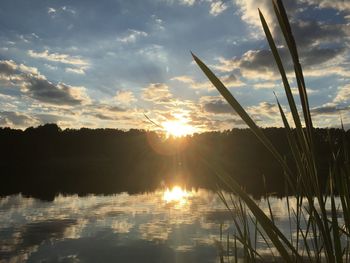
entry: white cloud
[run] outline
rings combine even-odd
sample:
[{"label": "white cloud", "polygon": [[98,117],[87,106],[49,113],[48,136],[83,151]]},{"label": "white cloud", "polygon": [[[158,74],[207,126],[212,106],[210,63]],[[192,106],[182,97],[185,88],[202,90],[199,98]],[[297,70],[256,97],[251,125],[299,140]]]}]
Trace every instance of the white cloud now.
[{"label": "white cloud", "polygon": [[85,75],[85,73],[84,69],[80,68],[66,68],[65,71],[69,73],[79,74],[81,75]]},{"label": "white cloud", "polygon": [[199,82],[192,79],[192,77],[185,75],[183,75],[181,76],[174,77],[170,80],[173,80],[181,82],[185,84],[188,84],[190,88],[195,89],[199,89],[197,90],[203,89],[203,90],[205,89],[209,91],[209,90],[213,90],[214,88],[210,81]]},{"label": "white cloud", "polygon": [[139,38],[143,37],[147,37],[148,35],[149,34],[143,31],[141,31],[130,29],[129,30],[127,35],[123,37],[119,37],[116,39],[120,42],[125,43],[135,43]]},{"label": "white cloud", "polygon": [[78,56],[72,56],[67,54],[53,53],[49,53],[48,49],[43,51],[44,52],[36,52],[32,50],[29,50],[28,53],[29,56],[35,58],[43,59],[48,61],[61,63],[66,64],[73,66],[74,66],[74,68],[70,67],[65,69],[66,72],[78,74],[85,74],[85,70],[89,68],[90,64],[88,61]]},{"label": "white cloud", "polygon": [[171,80],[175,80],[180,82],[188,84],[192,84],[196,82],[192,79],[193,78],[187,75],[180,75],[182,76],[178,76],[171,78]]},{"label": "white cloud", "polygon": [[344,86],[339,88],[336,96],[333,101],[333,102],[337,104],[342,103],[350,103],[350,84],[348,84]]},{"label": "white cloud", "polygon": [[75,15],[77,11],[72,8],[67,6],[63,6],[59,8],[48,7],[47,12],[51,17],[51,18],[55,18],[60,15],[66,14]]},{"label": "white cloud", "polygon": [[77,56],[71,56],[67,54],[51,53],[50,54],[48,50],[44,50],[43,52],[36,52],[32,50],[28,50],[28,55],[34,58],[39,58],[44,59],[50,61],[73,65],[88,66],[89,62]]},{"label": "white cloud", "polygon": [[247,23],[248,24],[255,27],[259,27],[262,25],[261,24],[258,13],[258,8],[260,8],[268,22],[272,22],[272,4],[270,0],[234,0],[234,3],[238,6],[240,14],[241,14],[241,19]]},{"label": "white cloud", "polygon": [[56,13],[56,9],[55,9],[51,7],[49,7],[48,10],[48,14],[55,14]]},{"label": "white cloud", "polygon": [[167,103],[171,102],[172,97],[173,97],[167,85],[163,83],[153,83],[143,89],[142,98],[143,99],[147,101],[151,101],[153,102],[162,104],[163,103]]},{"label": "white cloud", "polygon": [[132,103],[137,101],[137,100],[132,92],[133,91],[119,90],[116,93],[115,97],[114,97],[115,99],[118,103],[126,105],[130,105]]},{"label": "white cloud", "polygon": [[142,56],[151,61],[157,61],[163,63],[167,62],[168,58],[168,56],[165,50],[162,45],[152,44],[154,45],[147,46],[137,51],[137,54]]},{"label": "white cloud", "polygon": [[179,0],[180,4],[186,5],[189,6],[193,6],[195,4],[196,0]]},{"label": "white cloud", "polygon": [[210,3],[210,14],[216,16],[220,14],[228,8],[228,7],[227,3],[225,3],[221,1],[214,1]]}]

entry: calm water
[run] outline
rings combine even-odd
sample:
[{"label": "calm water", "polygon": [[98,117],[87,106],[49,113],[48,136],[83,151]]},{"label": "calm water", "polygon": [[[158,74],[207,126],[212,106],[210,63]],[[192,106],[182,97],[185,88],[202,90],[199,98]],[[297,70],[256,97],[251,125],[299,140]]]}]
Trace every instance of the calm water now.
[{"label": "calm water", "polygon": [[[0,199],[0,262],[151,262],[218,262],[218,249],[217,242],[220,238],[220,224],[223,224],[224,235],[232,227],[230,217],[218,196],[214,193],[206,190],[182,192],[178,188],[174,191],[157,191],[152,193],[136,195],[130,195],[123,193],[111,196],[57,196],[53,202],[46,202],[17,195]],[[282,229],[289,230],[288,216],[284,199],[271,199],[272,208]],[[267,208],[266,203],[261,200],[261,206]]]}]

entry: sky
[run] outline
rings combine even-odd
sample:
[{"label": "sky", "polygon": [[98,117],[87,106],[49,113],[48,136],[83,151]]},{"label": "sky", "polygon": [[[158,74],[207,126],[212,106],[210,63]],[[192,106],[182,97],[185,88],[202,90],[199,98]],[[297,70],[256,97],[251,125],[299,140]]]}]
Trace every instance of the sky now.
[{"label": "sky", "polygon": [[[22,129],[47,123],[56,123],[62,128],[80,128],[157,129],[148,119],[161,125],[179,122],[196,132],[246,127],[226,103],[193,61],[191,51],[204,61],[220,78],[258,124],[263,127],[279,127],[283,125],[276,105],[275,92],[287,113],[288,108],[281,80],[262,30],[257,9],[261,9],[268,22],[287,71],[293,91],[297,94],[297,90],[290,59],[275,18],[271,0],[102,0],[2,0],[0,4],[0,126]],[[304,72],[314,123],[316,127],[339,127],[342,119],[346,127],[350,129],[350,1],[334,0],[284,0],[297,45]]]}]

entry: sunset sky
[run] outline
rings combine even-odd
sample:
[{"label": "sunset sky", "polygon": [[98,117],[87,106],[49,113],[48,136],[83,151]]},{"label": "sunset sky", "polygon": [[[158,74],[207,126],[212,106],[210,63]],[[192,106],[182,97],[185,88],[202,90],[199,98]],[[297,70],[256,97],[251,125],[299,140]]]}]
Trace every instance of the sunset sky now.
[{"label": "sunset sky", "polygon": [[[260,24],[257,8],[261,8],[270,25],[291,78],[293,87],[295,87],[290,60],[274,18],[270,0],[130,0],[126,1],[120,0],[2,0],[0,4],[0,126],[22,129],[46,123],[57,123],[61,128],[102,127],[127,129],[132,128],[153,129],[152,123],[143,114],[160,124],[179,119],[195,131],[226,129],[243,127],[242,122],[220,96],[193,61],[190,50],[202,59],[222,80],[253,117],[260,126],[281,126],[281,121],[273,94],[274,90],[283,104],[286,105],[280,78],[271,55]],[[321,127],[339,127],[341,115],[345,124],[350,127],[350,1],[332,0],[302,0],[298,1],[284,1],[298,46],[307,84],[315,125]]]}]

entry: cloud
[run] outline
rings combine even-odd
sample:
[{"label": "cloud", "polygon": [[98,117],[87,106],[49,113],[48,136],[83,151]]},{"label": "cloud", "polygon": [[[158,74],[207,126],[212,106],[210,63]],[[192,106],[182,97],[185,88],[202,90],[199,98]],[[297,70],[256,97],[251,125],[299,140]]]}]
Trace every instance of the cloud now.
[{"label": "cloud", "polygon": [[238,8],[238,10],[241,16],[241,19],[247,23],[249,25],[255,27],[260,27],[261,23],[258,14],[258,7],[262,11],[267,21],[270,23],[273,21],[272,14],[273,14],[272,5],[271,1],[267,0],[235,0],[234,2]]},{"label": "cloud", "polygon": [[348,84],[344,86],[339,88],[336,96],[333,100],[333,103],[339,104],[342,103],[350,103],[350,84]]},{"label": "cloud", "polygon": [[319,7],[320,8],[329,8],[334,9],[340,11],[350,11],[350,2],[342,0],[301,0],[301,1],[310,5],[315,5]]},{"label": "cloud", "polygon": [[180,82],[186,84],[188,84],[189,87],[193,89],[205,89],[209,91],[214,89],[213,85],[208,81],[200,82],[195,81],[193,78],[187,75],[180,75],[182,76],[177,76],[170,79],[171,80]]},{"label": "cloud", "polygon": [[118,90],[114,98],[118,103],[126,105],[130,105],[132,103],[137,101],[137,100],[132,92],[133,91],[119,90]]},{"label": "cloud", "polygon": [[142,99],[146,101],[150,101],[156,103],[162,104],[171,102],[171,100],[173,96],[169,90],[169,88],[166,84],[162,83],[153,83],[143,89],[142,95]]},{"label": "cloud", "polygon": [[193,78],[187,75],[180,75],[182,76],[177,76],[170,79],[170,80],[174,80],[184,83],[188,84],[192,84],[196,82],[192,79]]},{"label": "cloud", "polygon": [[240,87],[246,85],[238,79],[235,74],[231,73],[231,74],[223,76],[221,79],[221,80],[225,86],[229,88],[230,87]]},{"label": "cloud", "polygon": [[71,56],[67,54],[51,53],[50,54],[48,50],[44,50],[43,52],[36,52],[32,50],[28,50],[28,55],[34,58],[39,58],[54,62],[58,62],[71,65],[76,65],[87,66],[89,65],[88,61],[76,56]]},{"label": "cloud", "polygon": [[56,9],[51,7],[49,7],[48,10],[48,14],[55,14],[56,13]]},{"label": "cloud", "polygon": [[187,5],[187,6],[191,6],[195,4],[196,0],[179,0],[180,4]]},{"label": "cloud", "polygon": [[85,75],[85,71],[81,68],[66,68],[65,71],[69,73],[79,74],[81,75]]},{"label": "cloud", "polygon": [[62,106],[73,106],[82,104],[89,100],[85,92],[85,88],[81,87],[75,87],[62,83],[54,84],[49,81],[45,79],[31,76],[32,77],[28,77],[22,87],[23,87],[22,91],[27,95],[39,101],[46,103]]},{"label": "cloud", "polygon": [[347,107],[340,108],[334,105],[324,105],[324,106],[312,108],[311,111],[311,112],[313,116],[322,115],[335,115],[340,116],[340,113],[345,112],[349,112],[350,110],[350,106],[345,106]]},{"label": "cloud", "polygon": [[161,63],[166,63],[168,59],[168,55],[163,46],[155,44],[152,44],[152,45],[142,48],[137,51],[137,54],[142,56],[145,60],[154,61]]},{"label": "cloud", "polygon": [[[296,42],[300,50],[317,46],[321,44],[330,44],[334,47],[339,48],[333,44],[344,46],[344,41],[350,34],[350,30],[347,24],[332,24],[319,21],[309,20],[297,20],[299,21],[294,21],[291,25]],[[280,32],[277,36],[281,38]]]},{"label": "cloud", "polygon": [[66,54],[54,53],[50,53],[47,49],[42,52],[36,52],[32,50],[29,50],[28,53],[29,56],[35,58],[43,59],[48,61],[60,63],[68,65],[74,66],[74,68],[70,67],[66,68],[65,71],[70,73],[81,74],[85,74],[85,70],[89,68],[90,67],[90,63],[86,60],[78,56],[73,56]]},{"label": "cloud", "polygon": [[[350,31],[348,24],[339,20],[324,20],[327,16],[323,14],[321,9],[326,8],[331,8],[341,11],[349,11],[349,4],[342,1],[305,0],[300,2],[288,0],[283,2],[288,13],[294,37],[295,37],[300,56],[301,63],[304,67],[307,76],[318,76],[323,73],[329,75],[336,74],[347,75],[342,63],[349,55],[348,51]],[[237,6],[242,19],[244,21],[253,28],[252,34],[256,37],[264,38],[260,20],[257,12],[257,8],[261,9],[269,25],[276,43],[279,47],[281,57],[288,72],[293,70],[288,52],[285,48],[285,43],[276,19],[271,1],[267,0],[234,0]],[[278,78],[274,61],[268,48],[262,48],[257,50],[250,50],[246,52],[240,57],[236,57],[230,60],[221,58],[218,65],[216,65],[217,69],[228,72],[234,68],[240,68],[243,76],[247,78],[252,78],[255,74],[259,79],[272,80]],[[316,19],[310,17],[309,12],[316,11],[322,14]],[[338,15],[345,17],[346,13],[342,13]]]},{"label": "cloud", "polygon": [[[262,49],[260,50],[249,50],[240,57],[235,57],[231,59],[226,59],[222,57],[218,58],[219,63],[213,67],[222,72],[231,72],[235,70],[238,70],[244,78],[249,79],[275,80],[280,78],[279,72],[271,51],[266,49]],[[347,52],[344,48],[313,48],[309,50],[300,52],[300,60],[305,69],[306,75],[315,75],[319,70],[323,71],[322,75],[341,74],[346,72],[341,65]],[[292,61],[288,52],[285,48],[279,48],[278,50],[286,71],[289,73],[293,73],[293,68]],[[325,70],[326,66],[329,70]]]},{"label": "cloud", "polygon": [[261,82],[255,83],[254,82],[253,87],[256,89],[272,89],[278,87],[278,85],[274,82],[270,81]]},{"label": "cloud", "polygon": [[219,96],[204,96],[200,98],[200,101],[199,101],[203,111],[208,113],[217,114],[231,114],[235,113],[231,106],[221,97]]},{"label": "cloud", "polygon": [[6,77],[12,75],[16,74],[17,70],[17,65],[14,61],[10,60],[4,60],[0,61],[0,76]]},{"label": "cloud", "polygon": [[149,35],[146,32],[132,29],[130,29],[129,28],[128,33],[126,36],[117,38],[118,41],[124,43],[135,43],[139,38],[143,37],[147,37]]},{"label": "cloud", "polygon": [[316,107],[311,110],[312,111],[314,115],[332,115],[336,114],[339,115],[339,113],[344,112],[349,112],[350,110],[350,105],[349,107],[350,99],[350,84],[345,84],[347,85],[338,88],[337,92],[331,102],[329,102],[319,107]]},{"label": "cloud", "polygon": [[72,106],[84,104],[90,100],[86,93],[85,87],[75,87],[62,83],[54,84],[46,79],[45,76],[41,75],[37,69],[22,64],[18,65],[12,61],[0,61],[0,76],[8,78],[13,86],[19,86],[22,93],[33,99],[46,103],[61,106]]},{"label": "cloud", "polygon": [[[247,108],[247,111],[255,121],[260,123],[260,125],[265,126],[281,126],[281,119],[279,110],[276,104],[271,103],[264,101],[265,102],[261,102],[257,105],[251,106]],[[288,118],[290,116],[287,116],[287,120]]]},{"label": "cloud", "polygon": [[[191,77],[187,75],[180,75],[182,76],[177,76],[170,79],[171,80],[177,81],[186,84],[188,84],[190,88],[195,89],[205,89],[209,91],[215,89],[213,85],[210,81],[204,81],[202,82],[196,81]],[[232,72],[231,74],[225,75],[220,77],[221,80],[226,87],[239,87],[245,85],[245,84],[238,79]]]},{"label": "cloud", "polygon": [[210,3],[210,14],[214,16],[216,16],[220,14],[228,8],[228,7],[227,3],[223,3],[225,2],[219,0],[219,1],[216,0]]},{"label": "cloud", "polygon": [[18,112],[8,111],[4,111],[0,112],[0,126],[6,127],[25,128],[29,126],[34,126],[39,124],[39,121],[35,118],[32,117],[27,114]]},{"label": "cloud", "polygon": [[270,50],[249,50],[243,54],[240,58],[224,59],[226,58],[218,58],[220,64],[213,66],[217,69],[223,72],[231,72],[238,69],[243,77],[247,79],[257,79],[255,78],[270,80],[278,78],[276,67],[273,58],[272,54]]},{"label": "cloud", "polygon": [[55,18],[60,15],[65,14],[75,15],[76,14],[76,10],[73,9],[73,8],[65,6],[63,6],[59,8],[48,7],[47,11],[48,15],[52,18]]},{"label": "cloud", "polygon": [[205,97],[201,97],[200,102],[204,111],[209,113],[220,114],[230,114],[234,113],[234,111],[230,105],[220,97],[216,96],[210,96],[212,97],[206,96]]}]

